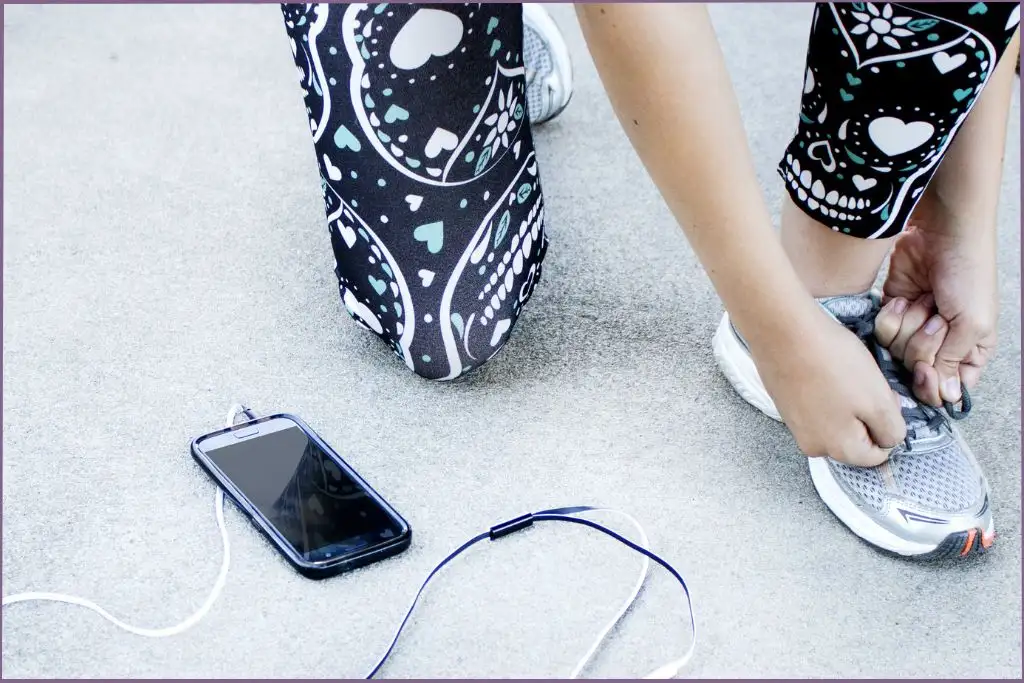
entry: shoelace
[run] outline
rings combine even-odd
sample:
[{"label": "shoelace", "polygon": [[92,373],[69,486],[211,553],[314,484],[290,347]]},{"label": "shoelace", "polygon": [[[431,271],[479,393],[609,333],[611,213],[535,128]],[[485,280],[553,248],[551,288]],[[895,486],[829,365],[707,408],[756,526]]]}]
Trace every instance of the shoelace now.
[{"label": "shoelace", "polygon": [[[872,353],[883,375],[892,389],[913,403],[913,407],[901,404],[901,412],[907,424],[907,435],[904,441],[906,451],[912,451],[912,441],[917,439],[919,430],[927,429],[937,431],[944,427],[949,430],[947,422],[938,410],[917,400],[910,389],[911,383],[910,373],[902,364],[893,362],[891,355],[878,343],[874,335],[874,320],[878,310],[872,310],[860,316],[836,316],[837,320],[856,335]],[[964,419],[970,412],[972,404],[967,387],[962,387],[961,408],[948,401],[944,401],[944,407],[949,416],[955,420]]]}]

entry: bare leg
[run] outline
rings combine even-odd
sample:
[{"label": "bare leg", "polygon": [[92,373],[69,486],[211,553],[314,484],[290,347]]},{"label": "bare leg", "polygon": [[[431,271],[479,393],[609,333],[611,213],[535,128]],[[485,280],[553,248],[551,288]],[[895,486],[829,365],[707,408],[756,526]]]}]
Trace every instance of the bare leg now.
[{"label": "bare leg", "polygon": [[797,207],[787,193],[783,199],[781,230],[781,238],[783,247],[798,275],[813,296],[820,297],[860,293],[870,288],[894,239],[865,240],[838,232],[813,219]]},{"label": "bare leg", "polygon": [[[903,229],[948,149],[953,157],[960,128],[971,138],[970,124],[963,125],[999,56],[1004,52],[1015,31],[1014,5],[1001,5],[981,14],[961,5],[909,4],[859,7],[843,4],[817,3],[812,21],[798,129],[778,167],[788,195],[783,207],[782,240],[785,251],[806,288],[816,296],[863,293],[872,284],[893,240]],[[998,189],[999,153],[1002,147],[1000,128],[996,123],[980,126],[992,140],[982,157],[996,172],[967,175],[971,163],[951,163],[964,169],[936,175],[934,185],[943,185],[942,176],[952,174],[951,192],[960,200],[950,204],[969,207],[970,224],[993,216]],[[963,41],[954,64],[943,61],[948,54],[928,45]]]}]

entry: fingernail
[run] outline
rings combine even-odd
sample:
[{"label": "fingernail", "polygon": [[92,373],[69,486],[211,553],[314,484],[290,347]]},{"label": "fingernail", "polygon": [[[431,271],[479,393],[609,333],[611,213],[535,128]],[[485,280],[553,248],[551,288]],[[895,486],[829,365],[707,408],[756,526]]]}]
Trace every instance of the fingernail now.
[{"label": "fingernail", "polygon": [[895,298],[892,311],[898,315],[903,315],[908,307],[908,301],[902,298],[897,298],[896,300]]},{"label": "fingernail", "polygon": [[925,371],[920,367],[915,365],[914,374],[914,382],[915,386],[923,386],[926,380]]},{"label": "fingernail", "polygon": [[943,325],[944,321],[942,317],[938,315],[936,315],[929,319],[923,329],[926,335],[933,335],[939,331]]},{"label": "fingernail", "polygon": [[947,401],[954,402],[959,400],[961,395],[960,384],[959,378],[955,376],[942,381],[942,398]]}]

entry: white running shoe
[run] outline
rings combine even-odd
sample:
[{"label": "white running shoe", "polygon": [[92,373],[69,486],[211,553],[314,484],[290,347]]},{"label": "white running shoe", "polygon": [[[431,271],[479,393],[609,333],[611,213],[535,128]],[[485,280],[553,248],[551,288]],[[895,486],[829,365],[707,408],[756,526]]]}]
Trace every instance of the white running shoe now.
[{"label": "white running shoe", "polygon": [[535,125],[548,121],[562,112],[571,99],[573,78],[571,61],[566,43],[554,20],[539,3],[523,3],[524,36],[523,61],[526,73],[526,97],[530,122]]},{"label": "white running shoe", "polygon": [[[945,413],[915,400],[908,371],[874,340],[873,325],[879,302],[874,296],[861,295],[822,299],[820,303],[832,317],[856,334],[870,348],[890,386],[899,394],[908,434],[903,444],[893,449],[887,462],[874,468],[852,467],[824,457],[807,457],[811,477],[821,499],[844,524],[868,543],[891,553],[922,560],[964,557],[989,550],[994,540],[994,526],[990,509],[988,484],[972,452],[949,418],[963,418],[970,410],[970,397],[965,391],[962,412],[947,404]],[[780,415],[762,383],[747,346],[726,313],[713,339],[714,356],[725,376],[743,399],[774,419],[781,421]]]}]

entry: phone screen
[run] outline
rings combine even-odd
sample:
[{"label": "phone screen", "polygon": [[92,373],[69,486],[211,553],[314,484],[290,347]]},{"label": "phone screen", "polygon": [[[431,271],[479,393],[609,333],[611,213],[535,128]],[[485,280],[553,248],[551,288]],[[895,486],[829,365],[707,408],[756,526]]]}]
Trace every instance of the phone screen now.
[{"label": "phone screen", "polygon": [[202,448],[209,458],[297,551],[309,561],[325,560],[360,551],[394,538],[403,532],[402,524],[391,515],[355,480],[298,427],[293,422],[277,419],[259,425],[262,429],[259,435],[225,445],[219,439],[216,448]]}]

